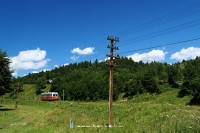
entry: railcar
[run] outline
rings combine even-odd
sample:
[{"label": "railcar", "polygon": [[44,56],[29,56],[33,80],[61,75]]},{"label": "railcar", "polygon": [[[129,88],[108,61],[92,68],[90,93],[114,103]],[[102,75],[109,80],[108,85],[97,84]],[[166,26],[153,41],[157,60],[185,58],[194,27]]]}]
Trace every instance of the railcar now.
[{"label": "railcar", "polygon": [[42,94],[41,92],[40,99],[43,101],[55,101],[59,99],[58,93],[56,92],[43,92]]}]

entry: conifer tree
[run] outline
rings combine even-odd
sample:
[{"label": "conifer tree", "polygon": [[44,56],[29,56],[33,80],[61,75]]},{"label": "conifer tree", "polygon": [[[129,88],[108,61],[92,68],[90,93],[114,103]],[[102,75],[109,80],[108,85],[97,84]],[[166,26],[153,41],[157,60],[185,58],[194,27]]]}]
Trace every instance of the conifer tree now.
[{"label": "conifer tree", "polygon": [[12,79],[11,70],[9,68],[10,60],[7,55],[8,54],[0,49],[0,96],[3,95],[11,90],[10,83],[11,85],[11,77]]}]

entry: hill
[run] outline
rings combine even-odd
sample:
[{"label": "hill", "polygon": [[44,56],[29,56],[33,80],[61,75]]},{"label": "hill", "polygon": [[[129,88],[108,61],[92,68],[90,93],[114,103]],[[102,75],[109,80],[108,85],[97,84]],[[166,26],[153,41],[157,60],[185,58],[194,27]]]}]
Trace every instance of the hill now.
[{"label": "hill", "polygon": [[[130,98],[136,95],[145,93],[158,94],[163,93],[163,86],[167,84],[175,88],[181,88],[179,95],[180,98],[186,95],[192,95],[193,97],[190,102],[190,104],[200,104],[200,77],[199,79],[200,71],[200,59],[198,56],[195,60],[183,61],[180,63],[170,64],[158,62],[145,63],[141,62],[135,62],[131,59],[121,57],[120,59],[116,60],[116,64],[120,65],[115,67],[114,74],[114,86],[113,99],[117,100],[120,94],[124,93],[123,98]],[[106,66],[107,61],[103,62],[98,62],[97,59],[94,63],[86,61],[78,63],[70,64],[66,66],[61,66],[50,71],[42,72],[34,74],[30,74],[24,77],[13,79],[14,84],[18,82],[22,84],[34,84],[39,87],[38,92],[41,92],[45,86],[43,81],[52,81],[50,89],[52,91],[56,91],[61,95],[64,89],[65,93],[65,100],[86,101],[93,101],[106,100],[108,99],[109,75],[109,68],[110,67]]]}]

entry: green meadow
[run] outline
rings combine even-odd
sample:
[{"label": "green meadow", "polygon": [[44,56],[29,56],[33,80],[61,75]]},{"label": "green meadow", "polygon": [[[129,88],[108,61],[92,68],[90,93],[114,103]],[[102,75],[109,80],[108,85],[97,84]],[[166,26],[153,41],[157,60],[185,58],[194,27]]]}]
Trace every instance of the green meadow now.
[{"label": "green meadow", "polygon": [[[46,102],[38,100],[38,96],[34,95],[30,98],[26,97],[25,94],[35,93],[25,85],[27,91],[25,91],[19,94],[20,98],[18,108],[15,110],[15,100],[4,96],[0,105],[0,133],[14,133],[18,132],[33,133],[89,133],[137,133],[200,133],[200,106],[189,106],[187,104],[191,98],[189,95],[182,98],[177,98],[178,89],[170,89],[158,95],[150,94],[144,94],[136,96],[129,100],[118,100],[113,103],[113,128],[107,128],[108,122],[108,101],[89,102],[67,101]],[[70,128],[70,120],[73,120],[73,128]]]}]

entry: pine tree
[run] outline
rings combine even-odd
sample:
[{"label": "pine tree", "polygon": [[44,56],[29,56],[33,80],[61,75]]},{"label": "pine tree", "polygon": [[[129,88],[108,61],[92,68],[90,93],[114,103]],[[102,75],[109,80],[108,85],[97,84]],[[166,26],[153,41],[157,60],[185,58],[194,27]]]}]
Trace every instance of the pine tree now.
[{"label": "pine tree", "polygon": [[12,77],[11,72],[9,68],[10,60],[7,55],[8,54],[0,49],[0,96],[3,95],[11,90],[10,83],[11,85],[11,79]]}]

